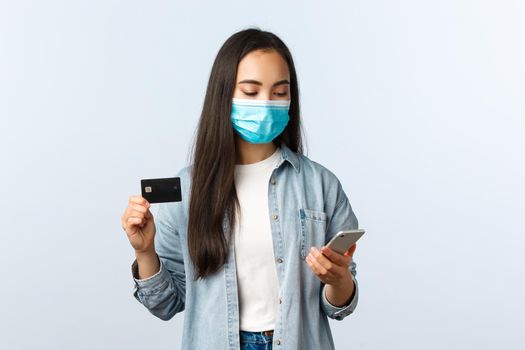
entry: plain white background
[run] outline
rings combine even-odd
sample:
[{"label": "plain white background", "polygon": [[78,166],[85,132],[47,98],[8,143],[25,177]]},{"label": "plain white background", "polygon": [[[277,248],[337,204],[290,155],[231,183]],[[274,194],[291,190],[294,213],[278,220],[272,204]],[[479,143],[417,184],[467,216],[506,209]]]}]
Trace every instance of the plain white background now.
[{"label": "plain white background", "polygon": [[345,1],[337,2],[279,1],[249,2],[101,1],[0,1],[0,153],[1,159],[0,349],[179,349],[183,317],[182,313],[167,323],[156,318],[133,298],[130,265],[134,256],[119,222],[130,195],[139,193],[140,178],[171,176],[186,165],[211,66],[220,45],[234,32],[253,25],[275,32],[287,43],[296,61],[309,157],[331,169],[340,179],[366,234],[355,252],[361,295],[356,312],[341,322],[331,321],[337,349],[524,349],[524,303],[525,180],[525,51],[523,43],[525,8],[524,1]]}]

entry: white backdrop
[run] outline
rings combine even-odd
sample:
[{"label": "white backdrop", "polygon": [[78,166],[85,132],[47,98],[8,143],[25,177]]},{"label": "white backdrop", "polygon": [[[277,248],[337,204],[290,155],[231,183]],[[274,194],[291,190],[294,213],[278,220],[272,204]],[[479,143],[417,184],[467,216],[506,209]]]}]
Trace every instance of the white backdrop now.
[{"label": "white backdrop", "polygon": [[356,312],[341,322],[331,321],[337,349],[524,349],[524,309],[525,180],[525,51],[523,43],[525,8],[524,1],[373,1],[309,2],[93,1],[0,1],[1,228],[0,349],[179,349],[183,318],[181,313],[167,323],[154,317],[133,298],[130,266],[134,255],[119,222],[130,194],[138,194],[140,178],[171,176],[185,164],[201,107],[210,69],[219,47],[233,32],[253,25],[275,32],[289,45],[297,65],[309,157],[334,171],[341,180],[362,226],[368,231],[355,252],[361,295]]}]

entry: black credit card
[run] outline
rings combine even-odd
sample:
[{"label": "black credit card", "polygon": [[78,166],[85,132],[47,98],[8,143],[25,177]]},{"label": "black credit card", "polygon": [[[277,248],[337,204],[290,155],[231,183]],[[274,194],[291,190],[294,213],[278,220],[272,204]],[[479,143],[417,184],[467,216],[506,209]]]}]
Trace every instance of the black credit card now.
[{"label": "black credit card", "polygon": [[180,181],[180,177],[175,177],[171,178],[143,179],[141,181],[142,196],[150,203],[177,202],[182,200],[181,188]]}]

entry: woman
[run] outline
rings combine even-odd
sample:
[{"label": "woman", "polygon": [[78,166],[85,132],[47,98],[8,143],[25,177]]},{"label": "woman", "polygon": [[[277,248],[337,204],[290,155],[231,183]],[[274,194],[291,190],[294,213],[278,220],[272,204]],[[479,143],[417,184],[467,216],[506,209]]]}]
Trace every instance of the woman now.
[{"label": "woman", "polygon": [[223,44],[213,64],[193,150],[192,164],[181,170],[182,202],[160,203],[155,219],[150,211],[150,204],[140,196],[131,196],[121,221],[136,255],[132,270],[136,288],[133,296],[154,315],[166,321],[185,309],[185,316],[182,345],[183,349],[334,349],[327,317],[340,320],[354,311],[358,299],[356,265],[352,260],[355,244],[342,256],[324,246],[340,229],[358,229],[358,221],[336,175],[302,154],[298,83],[292,56],[283,42],[274,34],[256,29],[247,29],[234,34]]}]

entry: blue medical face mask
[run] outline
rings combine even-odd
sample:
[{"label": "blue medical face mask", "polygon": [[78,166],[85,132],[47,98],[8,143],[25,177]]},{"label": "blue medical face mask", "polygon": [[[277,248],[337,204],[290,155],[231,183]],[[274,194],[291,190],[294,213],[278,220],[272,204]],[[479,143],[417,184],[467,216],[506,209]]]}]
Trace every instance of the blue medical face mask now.
[{"label": "blue medical face mask", "polygon": [[258,144],[271,142],[284,130],[289,120],[288,112],[290,104],[290,100],[260,100],[242,99],[232,98],[232,106],[231,119],[234,128],[245,141]]}]

